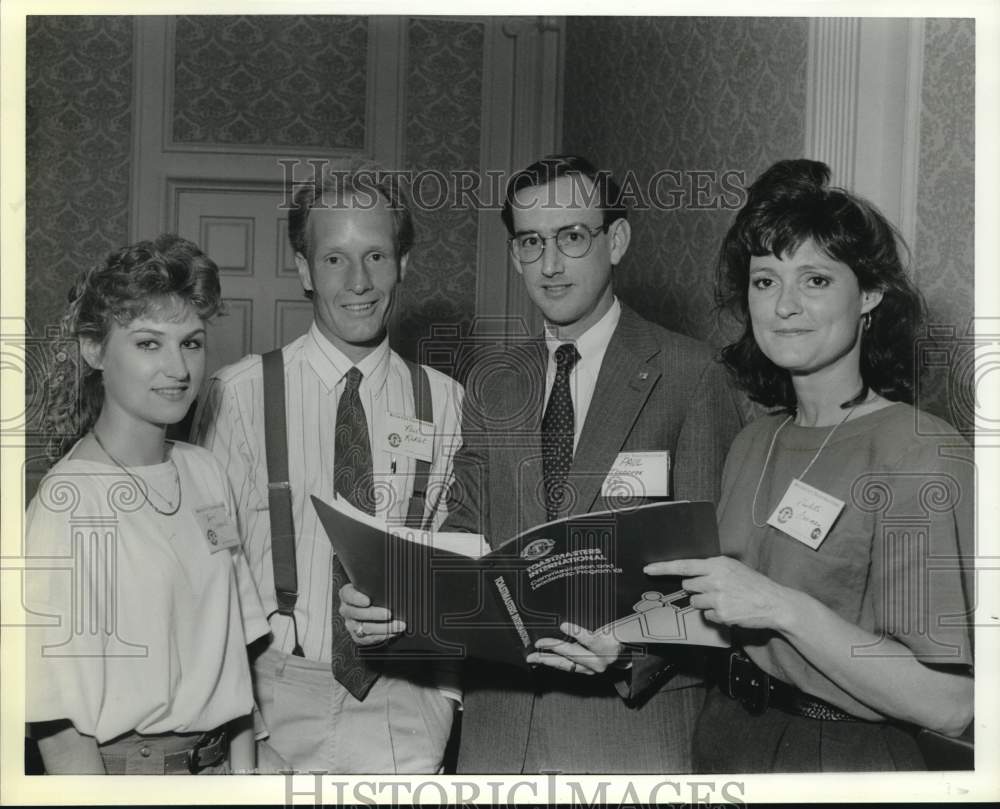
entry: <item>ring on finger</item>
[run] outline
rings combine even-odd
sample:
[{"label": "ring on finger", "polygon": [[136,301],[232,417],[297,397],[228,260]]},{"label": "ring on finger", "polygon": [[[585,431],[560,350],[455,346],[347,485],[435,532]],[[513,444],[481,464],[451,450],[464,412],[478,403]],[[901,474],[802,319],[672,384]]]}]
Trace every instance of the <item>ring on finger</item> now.
[{"label": "ring on finger", "polygon": [[359,621],[356,630],[356,634],[359,638],[365,636],[365,632],[364,625],[361,623]]},{"label": "ring on finger", "polygon": [[575,674],[578,670],[578,665],[576,661],[572,661],[571,664],[570,672]]}]

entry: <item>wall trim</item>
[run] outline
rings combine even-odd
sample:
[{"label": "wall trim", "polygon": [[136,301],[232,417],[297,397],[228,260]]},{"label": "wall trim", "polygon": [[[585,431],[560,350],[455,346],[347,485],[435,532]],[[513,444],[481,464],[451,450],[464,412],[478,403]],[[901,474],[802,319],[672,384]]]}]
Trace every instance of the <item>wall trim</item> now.
[{"label": "wall trim", "polygon": [[175,233],[179,227],[179,196],[186,193],[232,193],[237,194],[258,193],[275,194],[281,196],[287,193],[286,185],[279,181],[271,182],[267,181],[245,180],[218,178],[199,178],[167,176],[164,181],[165,187],[166,210],[164,215],[167,229]]},{"label": "wall trim", "polygon": [[853,187],[857,136],[858,106],[858,72],[861,42],[861,20],[848,18],[814,18],[809,21],[807,78],[806,155],[830,164],[835,184]]},{"label": "wall trim", "polygon": [[915,249],[916,241],[920,151],[920,126],[922,114],[922,98],[924,67],[925,20],[920,18],[908,22],[905,108],[907,112],[900,155],[902,166],[900,214],[898,224],[901,233],[911,249]]},{"label": "wall trim", "polygon": [[[924,49],[924,20],[879,18],[818,18],[809,20],[805,156],[826,162],[831,168],[833,183],[847,188],[874,202],[897,228],[911,248],[915,240],[917,195],[919,180],[919,145]],[[864,92],[859,91],[863,76]]]}]

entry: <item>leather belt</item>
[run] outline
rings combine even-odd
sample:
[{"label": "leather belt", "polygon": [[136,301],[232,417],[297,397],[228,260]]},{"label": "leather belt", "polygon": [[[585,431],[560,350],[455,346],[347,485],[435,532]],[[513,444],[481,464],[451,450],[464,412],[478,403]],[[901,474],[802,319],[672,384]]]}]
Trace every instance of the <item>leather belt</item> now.
[{"label": "leather belt", "polygon": [[[193,745],[189,748],[163,754],[163,774],[189,773],[194,774],[207,767],[221,763],[228,751],[228,735],[224,727],[205,733],[195,739]],[[151,746],[140,746],[135,750],[128,753],[101,752],[107,774],[112,775],[126,774],[128,760],[137,756],[147,758],[151,756],[151,749],[155,744],[155,737],[150,737]]]},{"label": "leather belt", "polygon": [[812,696],[795,687],[769,675],[757,666],[742,650],[732,652],[724,658],[725,666],[715,665],[714,678],[721,690],[733,699],[739,700],[746,710],[753,715],[762,714],[771,706],[791,714],[812,719],[832,721],[867,721],[852,715],[821,699]]}]

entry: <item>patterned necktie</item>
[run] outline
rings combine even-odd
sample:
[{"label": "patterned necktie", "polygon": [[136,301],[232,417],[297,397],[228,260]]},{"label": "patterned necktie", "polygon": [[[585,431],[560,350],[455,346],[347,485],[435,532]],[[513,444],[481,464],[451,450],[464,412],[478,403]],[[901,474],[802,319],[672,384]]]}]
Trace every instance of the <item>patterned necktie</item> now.
[{"label": "patterned necktie", "polygon": [[[346,374],[346,385],[338,403],[335,434],[334,457],[334,488],[336,493],[357,508],[370,514],[375,512],[372,456],[367,421],[359,393],[362,374],[355,366]],[[339,559],[333,558],[332,589],[333,595],[331,668],[336,679],[358,700],[363,700],[378,676],[357,653],[357,649],[346,628],[344,619],[339,613],[339,590],[349,579]]]},{"label": "patterned necktie", "polygon": [[573,456],[574,432],[574,412],[569,383],[569,374],[581,356],[573,343],[563,343],[555,351],[556,375],[542,421],[543,478],[546,504],[547,519],[551,521],[557,518],[559,511],[572,505],[571,493],[567,491],[566,480]]}]

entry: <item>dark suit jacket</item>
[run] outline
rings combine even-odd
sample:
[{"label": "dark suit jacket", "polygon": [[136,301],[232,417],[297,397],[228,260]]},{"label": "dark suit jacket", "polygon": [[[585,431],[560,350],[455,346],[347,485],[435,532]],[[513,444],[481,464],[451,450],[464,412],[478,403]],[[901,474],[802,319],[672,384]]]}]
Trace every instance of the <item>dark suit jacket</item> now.
[{"label": "dark suit jacket", "polygon": [[[620,451],[669,450],[672,498],[717,501],[724,457],[740,425],[739,409],[721,366],[714,362],[709,346],[666,330],[623,307],[620,322],[608,346],[568,478],[571,493],[563,513],[576,514],[602,510],[610,506],[601,495],[601,485]],[[482,532],[494,547],[546,519],[542,473],[540,428],[545,390],[546,350],[543,340],[531,340],[502,352],[486,353],[469,374],[463,411],[463,446],[454,459],[455,481],[449,500],[449,517],[443,529]],[[520,772],[536,695],[541,689],[564,688],[621,702],[610,676],[586,677],[550,673],[522,675],[515,670],[470,663],[467,667],[465,706],[459,764],[462,772]],[[573,728],[574,757],[579,756],[578,771],[595,771],[586,763],[592,747],[627,743],[627,739],[608,738],[607,716],[601,729],[588,726],[589,711],[581,709],[578,728]],[[663,660],[650,655],[637,659],[625,689],[632,701],[655,686],[664,673]],[[630,724],[641,721],[642,708],[627,712],[622,702],[622,716]]]}]

